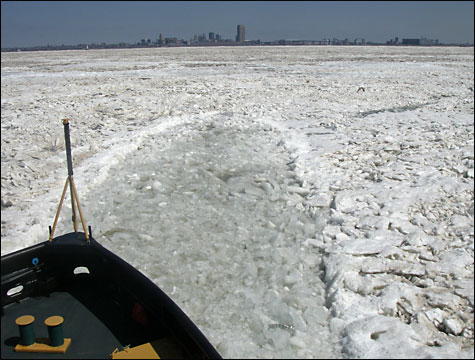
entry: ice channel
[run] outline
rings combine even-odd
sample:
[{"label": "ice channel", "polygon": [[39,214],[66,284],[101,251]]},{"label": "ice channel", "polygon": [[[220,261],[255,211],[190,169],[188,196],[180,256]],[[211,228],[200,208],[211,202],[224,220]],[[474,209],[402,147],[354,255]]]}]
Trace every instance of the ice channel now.
[{"label": "ice channel", "polygon": [[325,303],[325,289],[320,268],[321,256],[316,248],[305,246],[305,241],[319,231],[316,218],[303,210],[302,203],[305,190],[292,169],[292,153],[276,130],[268,125],[249,124],[249,119],[240,121],[228,113],[209,119],[201,119],[146,138],[139,149],[110,171],[108,180],[89,192],[82,202],[96,239],[138,268],[163,289],[191,317],[225,358],[335,358],[341,356],[329,328],[329,315]]}]

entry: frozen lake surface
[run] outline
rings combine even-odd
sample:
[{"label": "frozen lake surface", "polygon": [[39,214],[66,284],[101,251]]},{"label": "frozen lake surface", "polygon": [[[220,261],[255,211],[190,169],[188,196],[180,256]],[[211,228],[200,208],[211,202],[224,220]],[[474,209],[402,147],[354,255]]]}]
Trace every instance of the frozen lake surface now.
[{"label": "frozen lake surface", "polygon": [[[156,283],[190,316],[225,358],[422,358],[473,358],[474,143],[473,114],[474,48],[366,47],[319,47],[260,47],[182,48],[2,53],[2,174],[2,255],[47,239],[67,173],[61,119],[70,118],[76,184],[86,219],[98,241],[138,268]],[[68,200],[55,234],[71,230]]]}]

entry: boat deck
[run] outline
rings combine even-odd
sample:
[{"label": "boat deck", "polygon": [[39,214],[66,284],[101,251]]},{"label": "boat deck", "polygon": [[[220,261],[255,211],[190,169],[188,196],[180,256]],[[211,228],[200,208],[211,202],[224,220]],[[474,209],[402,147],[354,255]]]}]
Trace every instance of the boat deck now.
[{"label": "boat deck", "polygon": [[[110,358],[115,349],[114,357],[134,356],[143,350],[161,358],[220,358],[219,354],[190,319],[165,293],[134,267],[100,245],[91,237],[90,242],[84,241],[84,234],[69,233],[48,241],[43,242],[2,257],[2,305],[1,328],[1,358]],[[72,340],[65,354],[43,353],[24,353],[15,351],[15,347],[20,341],[20,331],[14,320],[23,315],[32,315],[35,319],[33,326],[36,339],[48,339],[48,330],[43,321],[52,316],[61,316],[64,320],[62,325],[64,338]],[[44,340],[38,340],[28,350],[38,347],[47,347]]]},{"label": "boat deck", "polygon": [[[121,350],[128,345],[135,346],[146,341],[156,340],[157,336],[156,328],[153,335],[147,335],[151,332],[132,319],[130,315],[130,308],[126,312],[121,304],[109,294],[110,290],[103,289],[97,284],[91,284],[91,278],[87,276],[80,277],[66,288],[58,289],[46,296],[30,297],[24,299],[17,303],[9,304],[3,308],[1,323],[1,358],[90,358],[110,358],[110,354],[117,348]],[[71,338],[71,344],[65,354],[24,353],[13,351],[20,339],[18,327],[15,323],[16,318],[23,315],[33,315],[35,319],[34,330],[36,338],[48,338],[48,330],[43,320],[53,315],[59,315],[64,318],[63,329],[64,338]],[[89,282],[86,287],[84,282]]]}]

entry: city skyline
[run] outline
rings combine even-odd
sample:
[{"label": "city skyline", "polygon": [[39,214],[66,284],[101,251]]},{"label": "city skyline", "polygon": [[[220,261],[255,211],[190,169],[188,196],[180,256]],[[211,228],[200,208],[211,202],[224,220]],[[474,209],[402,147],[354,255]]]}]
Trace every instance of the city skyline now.
[{"label": "city skyline", "polygon": [[350,39],[363,38],[370,42],[383,43],[393,38],[421,38],[438,39],[441,44],[473,44],[474,6],[472,1],[431,2],[238,2],[44,2],[24,2],[2,1],[2,48],[89,43],[135,43],[141,39],[158,39],[159,35],[187,40],[192,39],[194,34],[219,33],[223,39],[235,39],[237,24],[245,25],[245,40],[275,41],[280,39],[291,40],[318,40],[326,38]]}]

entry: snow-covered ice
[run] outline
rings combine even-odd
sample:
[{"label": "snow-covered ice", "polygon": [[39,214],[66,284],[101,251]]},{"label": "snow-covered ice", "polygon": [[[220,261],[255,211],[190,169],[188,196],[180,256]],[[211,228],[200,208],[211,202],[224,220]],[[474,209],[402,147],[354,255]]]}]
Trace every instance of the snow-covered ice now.
[{"label": "snow-covered ice", "polygon": [[[62,120],[69,117],[76,185],[87,222],[98,241],[127,260],[154,281],[189,315],[225,358],[473,358],[474,352],[474,126],[474,47],[319,47],[217,47],[1,53],[1,245],[2,255],[47,239],[67,175]],[[66,200],[56,234],[73,230]]]}]

